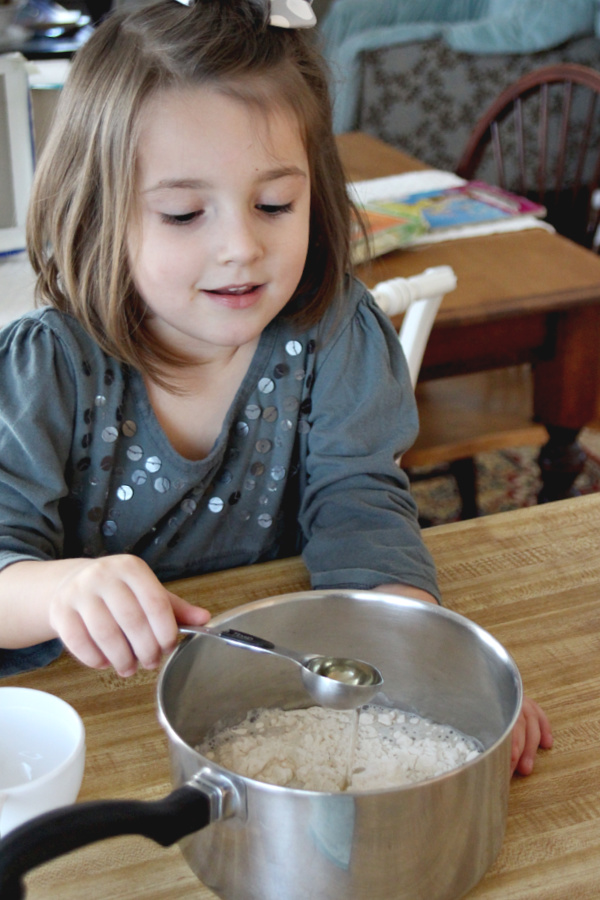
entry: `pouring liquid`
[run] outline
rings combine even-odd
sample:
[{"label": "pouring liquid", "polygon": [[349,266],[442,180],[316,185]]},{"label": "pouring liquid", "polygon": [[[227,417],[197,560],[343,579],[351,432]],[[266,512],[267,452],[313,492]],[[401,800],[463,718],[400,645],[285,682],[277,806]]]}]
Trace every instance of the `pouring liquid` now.
[{"label": "pouring liquid", "polygon": [[357,709],[350,713],[351,718],[350,735],[350,739],[348,749],[348,754],[345,778],[343,783],[342,790],[347,790],[352,783],[352,778],[354,770],[354,766],[358,735],[358,731],[360,715],[360,710]]},{"label": "pouring liquid", "polygon": [[[341,661],[336,661],[326,667],[322,667],[322,674],[327,677],[345,684],[349,684],[353,685],[361,683],[363,677],[361,672],[357,672],[355,668],[347,664],[340,664]],[[348,746],[348,752],[345,775],[342,790],[347,790],[351,783],[358,734],[359,716],[359,710],[358,708],[348,713],[351,719],[350,728],[350,738]]]}]

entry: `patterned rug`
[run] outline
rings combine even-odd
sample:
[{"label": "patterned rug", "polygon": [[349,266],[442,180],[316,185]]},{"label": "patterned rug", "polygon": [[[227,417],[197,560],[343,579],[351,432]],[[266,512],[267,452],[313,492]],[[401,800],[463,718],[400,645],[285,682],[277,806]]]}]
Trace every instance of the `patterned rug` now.
[{"label": "patterned rug", "polygon": [[[539,472],[536,461],[539,453],[539,447],[521,447],[478,455],[475,460],[477,469],[478,487],[478,503],[481,516],[534,505],[541,486]],[[423,527],[448,523],[459,520],[460,499],[453,476],[445,475],[413,483],[412,492],[418,505]],[[600,431],[585,429],[580,434],[580,442],[588,455],[584,470],[575,482],[574,487],[579,493],[584,494],[600,491]],[[426,466],[414,470],[420,473],[427,473]]]}]

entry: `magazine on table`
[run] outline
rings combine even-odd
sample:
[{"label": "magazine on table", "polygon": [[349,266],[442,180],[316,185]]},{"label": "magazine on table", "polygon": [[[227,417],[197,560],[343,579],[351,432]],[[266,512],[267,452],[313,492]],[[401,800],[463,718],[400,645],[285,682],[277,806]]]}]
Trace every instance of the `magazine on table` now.
[{"label": "magazine on table", "polygon": [[409,209],[405,210],[382,211],[363,206],[360,211],[366,234],[355,220],[352,224],[352,259],[355,264],[360,264],[370,259],[409,245],[413,243],[417,237],[425,234],[429,230],[426,222],[419,211]]},{"label": "magazine on table", "polygon": [[353,240],[353,259],[357,263],[427,239],[427,234],[434,235],[447,230],[527,216],[542,218],[546,215],[545,207],[524,197],[480,181],[470,181],[462,184],[394,196],[379,197],[360,204],[360,209],[367,228],[367,242],[356,225]]}]

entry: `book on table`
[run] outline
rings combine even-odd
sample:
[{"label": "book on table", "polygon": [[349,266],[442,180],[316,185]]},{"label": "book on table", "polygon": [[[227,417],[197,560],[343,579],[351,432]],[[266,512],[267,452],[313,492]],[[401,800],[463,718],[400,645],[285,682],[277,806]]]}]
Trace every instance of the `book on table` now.
[{"label": "book on table", "polygon": [[529,199],[481,181],[471,181],[460,185],[417,192],[406,195],[379,199],[360,204],[359,208],[368,234],[366,239],[355,222],[352,245],[353,260],[357,263],[415,243],[418,239],[420,244],[430,234],[529,215],[541,218],[547,214],[544,206]]},{"label": "book on table", "polygon": [[369,205],[360,208],[360,214],[364,227],[364,231],[355,220],[352,226],[352,259],[355,264],[359,264],[373,258],[414,243],[415,238],[426,233],[428,229],[426,222],[418,211],[409,209],[405,210],[395,209],[389,211],[373,208]]}]

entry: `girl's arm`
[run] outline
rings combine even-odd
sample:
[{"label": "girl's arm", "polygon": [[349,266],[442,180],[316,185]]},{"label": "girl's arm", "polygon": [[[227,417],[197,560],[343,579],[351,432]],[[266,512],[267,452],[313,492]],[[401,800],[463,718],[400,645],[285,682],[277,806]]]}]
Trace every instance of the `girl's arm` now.
[{"label": "girl's arm", "polygon": [[81,558],[49,561],[20,561],[6,567],[0,574],[0,646],[11,649],[28,646],[58,637],[76,658],[92,668],[114,667],[119,675],[128,676],[136,671],[139,664],[146,668],[156,668],[163,654],[174,648],[178,633],[178,623],[205,625],[210,616],[206,610],[193,606],[167,590],[144,561],[134,556],[122,554],[94,559]]},{"label": "girl's arm", "polygon": [[[0,382],[3,388],[0,409],[0,520],[0,648],[12,649],[27,647],[58,637],[84,664],[98,668],[112,665],[121,676],[133,673],[139,664],[145,667],[157,666],[162,653],[174,647],[177,636],[177,622],[202,625],[209,617],[206,611],[189,605],[165,589],[145,562],[131,555],[102,556],[98,558],[64,558],[64,528],[76,530],[73,520],[64,525],[60,504],[70,495],[69,473],[83,463],[93,469],[94,462],[85,458],[96,445],[98,455],[108,452],[101,436],[103,409],[117,408],[123,397],[123,386],[101,352],[72,321],[50,309],[19,320],[0,331]],[[96,395],[101,395],[102,405],[95,407]]]},{"label": "girl's arm", "polygon": [[311,391],[310,429],[306,435],[306,484],[302,492],[299,521],[307,541],[302,552],[315,589],[342,586],[393,586],[393,591],[426,600],[437,597],[435,566],[420,534],[416,507],[405,472],[394,461],[414,442],[419,427],[416,405],[405,360],[391,324],[359,282],[351,283],[345,301],[346,320],[340,323],[337,333],[316,350]]},{"label": "girl's arm", "polygon": [[438,605],[437,599],[430,593],[422,589],[409,585],[394,583],[390,584],[382,584],[375,589],[380,592],[395,594],[404,597],[433,603]]}]

